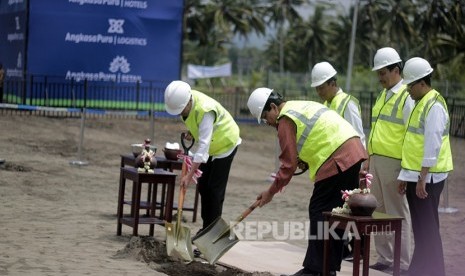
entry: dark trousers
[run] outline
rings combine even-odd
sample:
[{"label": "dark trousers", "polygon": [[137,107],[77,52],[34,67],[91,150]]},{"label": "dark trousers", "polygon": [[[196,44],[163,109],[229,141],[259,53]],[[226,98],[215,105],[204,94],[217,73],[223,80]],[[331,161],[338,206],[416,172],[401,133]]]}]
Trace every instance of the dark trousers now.
[{"label": "dark trousers", "polygon": [[440,234],[438,209],[440,200],[440,196],[444,186],[444,181],[441,182],[433,184],[426,184],[426,191],[428,195],[425,199],[421,199],[416,196],[416,182],[407,182],[407,187],[406,194],[411,216],[412,226],[414,237],[415,246],[408,274],[412,276],[423,275],[445,276],[445,271],[442,242]]},{"label": "dark trousers", "polygon": [[215,219],[221,216],[227,183],[232,162],[237,151],[237,147],[229,156],[222,158],[216,158],[213,161],[211,155],[206,163],[202,163],[199,168],[202,172],[202,176],[198,180],[198,186],[201,199],[201,215],[203,222],[203,228],[205,228],[211,224]]},{"label": "dark trousers", "polygon": [[[329,178],[316,182],[314,188],[310,201],[309,207],[310,229],[310,237],[305,258],[303,264],[305,269],[317,272],[323,272],[323,262],[324,240],[320,237],[324,237],[323,233],[318,234],[318,230],[324,230],[321,225],[324,221],[323,211],[331,211],[336,207],[341,207],[344,203],[342,197],[341,190],[351,190],[359,187],[359,173],[361,163],[358,163],[347,170]],[[340,239],[335,239],[330,243],[331,248],[330,271],[339,271],[341,265],[344,241]],[[336,233],[342,238],[344,231],[336,230]]]}]

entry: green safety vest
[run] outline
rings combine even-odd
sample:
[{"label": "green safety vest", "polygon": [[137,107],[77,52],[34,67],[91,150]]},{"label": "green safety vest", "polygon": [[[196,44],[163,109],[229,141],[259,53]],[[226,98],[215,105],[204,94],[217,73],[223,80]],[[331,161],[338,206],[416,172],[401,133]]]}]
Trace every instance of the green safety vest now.
[{"label": "green safety vest", "polygon": [[[437,91],[433,89],[426,94],[415,106],[410,116],[407,130],[405,134],[402,150],[402,159],[401,164],[402,168],[413,171],[421,171],[424,152],[424,143],[425,121],[430,110],[434,103],[438,102],[442,104],[448,114],[447,104],[442,96]],[[447,115],[447,124],[442,137],[442,142],[436,165],[430,168],[428,172],[437,173],[444,173],[453,170],[453,164],[449,136],[450,119]]]},{"label": "green safety vest", "polygon": [[354,97],[344,92],[335,95],[330,104],[328,101],[324,101],[324,105],[337,112],[340,116],[344,117],[344,113],[347,106],[350,101],[353,100],[356,104],[358,107],[360,115],[361,113],[361,108],[358,100]]},{"label": "green safety vest", "polygon": [[344,142],[353,137],[359,136],[351,125],[334,111],[329,109],[320,103],[309,101],[287,101],[283,107],[278,117],[286,116],[293,120],[297,127],[296,139],[299,158],[306,162],[309,166],[310,179],[314,182],[316,173],[321,166]]},{"label": "green safety vest", "polygon": [[209,149],[209,155],[213,156],[222,154],[232,149],[238,142],[240,133],[240,129],[229,112],[214,99],[198,91],[192,90],[192,95],[194,102],[194,104],[188,116],[184,122],[192,135],[197,141],[199,138],[199,126],[205,113],[208,112],[213,111],[215,114],[212,137]]},{"label": "green safety vest", "polygon": [[406,89],[406,85],[403,85],[398,93],[394,93],[387,102],[385,102],[387,91],[385,88],[378,97],[375,104],[372,109],[371,129],[367,145],[368,153],[371,155],[375,154],[397,159],[402,159],[402,145],[406,127],[403,120],[403,108],[406,100],[409,94]]}]

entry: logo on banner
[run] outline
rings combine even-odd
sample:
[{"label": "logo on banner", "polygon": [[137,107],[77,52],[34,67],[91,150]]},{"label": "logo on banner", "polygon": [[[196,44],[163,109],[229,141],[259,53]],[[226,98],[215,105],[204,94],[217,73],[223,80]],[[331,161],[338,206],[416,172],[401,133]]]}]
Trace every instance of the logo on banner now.
[{"label": "logo on banner", "polygon": [[115,34],[113,35],[98,34],[70,33],[68,31],[65,37],[65,41],[69,42],[80,43],[86,43],[109,44],[118,45],[141,46],[147,46],[147,38],[139,37],[131,37],[121,36],[117,34],[124,34],[123,26],[125,22],[125,19],[120,19],[108,18],[109,26],[107,32],[109,34]]},{"label": "logo on banner", "polygon": [[68,71],[66,74],[66,79],[73,79],[79,81],[87,79],[89,81],[101,81],[123,83],[129,83],[142,82],[142,77],[139,75],[135,75],[127,74],[131,71],[130,64],[127,59],[123,56],[117,56],[111,61],[108,70],[112,73],[98,72],[74,72]]},{"label": "logo on banner", "polygon": [[21,78],[23,77],[22,64],[22,53],[20,52],[18,52],[16,66],[16,68],[6,68],[6,76],[9,77],[14,77]]},{"label": "logo on banner", "polygon": [[116,56],[110,64],[109,71],[113,73],[120,71],[123,73],[128,73],[130,70],[129,66],[131,65],[127,62],[127,59],[123,56]]},{"label": "logo on banner", "polygon": [[109,18],[108,20],[110,25],[108,31],[106,32],[111,33],[115,33],[122,34],[124,33],[123,26],[123,25],[125,21],[124,19],[117,19]]},{"label": "logo on banner", "polygon": [[7,34],[7,39],[9,42],[16,41],[20,41],[24,40],[24,34],[25,33],[21,32],[20,18],[19,16],[15,16],[15,28],[17,32]]},{"label": "logo on banner", "polygon": [[[105,6],[119,6],[125,8],[146,9],[148,8],[148,1],[132,0],[104,0],[106,1],[100,0],[67,0],[71,3],[75,3],[81,5],[87,4]],[[8,0],[11,1],[23,1],[21,0]]]},{"label": "logo on banner", "polygon": [[22,68],[22,53],[20,52],[18,53],[17,62],[17,68]]}]

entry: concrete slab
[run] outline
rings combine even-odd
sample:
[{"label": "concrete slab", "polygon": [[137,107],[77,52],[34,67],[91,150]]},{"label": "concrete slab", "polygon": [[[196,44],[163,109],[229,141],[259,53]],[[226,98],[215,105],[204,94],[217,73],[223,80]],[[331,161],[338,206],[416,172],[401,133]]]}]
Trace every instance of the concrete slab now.
[{"label": "concrete slab", "polygon": [[[240,241],[219,259],[218,263],[227,266],[236,268],[250,272],[269,272],[275,275],[288,274],[293,274],[302,268],[302,263],[306,252],[306,248],[299,247],[285,242],[273,241]],[[349,262],[343,261],[341,271],[336,274],[340,276],[348,276],[352,275],[352,270],[353,264]],[[376,276],[384,276],[389,274],[370,269],[369,275]]]}]

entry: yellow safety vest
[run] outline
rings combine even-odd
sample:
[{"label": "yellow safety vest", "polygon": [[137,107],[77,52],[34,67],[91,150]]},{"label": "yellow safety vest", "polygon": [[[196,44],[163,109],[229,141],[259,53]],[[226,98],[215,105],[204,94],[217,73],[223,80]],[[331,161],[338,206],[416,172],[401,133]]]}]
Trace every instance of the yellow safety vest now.
[{"label": "yellow safety vest", "polygon": [[367,148],[370,155],[375,154],[397,159],[402,159],[402,145],[406,127],[403,120],[403,108],[406,100],[409,94],[406,89],[406,85],[403,85],[398,93],[394,93],[387,102],[385,102],[387,90],[385,89],[380,93],[372,110],[371,130],[369,136]]},{"label": "yellow safety vest", "polygon": [[337,112],[340,116],[344,117],[344,113],[347,106],[351,99],[352,100],[356,103],[357,107],[358,105],[359,112],[361,115],[361,108],[358,100],[354,97],[344,92],[335,95],[330,104],[328,101],[324,101],[324,105]]},{"label": "yellow safety vest", "polygon": [[310,178],[314,182],[316,173],[321,166],[344,142],[353,137],[359,136],[351,125],[334,111],[329,109],[320,103],[309,101],[287,101],[283,107],[278,117],[286,116],[293,120],[297,127],[296,139],[299,158],[309,164]]},{"label": "yellow safety vest", "polygon": [[198,91],[192,90],[192,95],[194,102],[194,104],[188,116],[184,122],[194,138],[197,140],[199,139],[199,126],[205,113],[212,111],[215,113],[215,121],[214,121],[212,137],[209,149],[209,155],[213,156],[222,154],[232,149],[238,142],[240,133],[240,129],[229,112],[214,99]]},{"label": "yellow safety vest", "polygon": [[439,102],[445,108],[447,115],[447,124],[442,137],[442,142],[436,165],[430,168],[428,172],[437,173],[445,173],[453,170],[453,164],[450,145],[449,136],[450,119],[448,115],[447,105],[444,99],[437,91],[433,89],[426,94],[415,106],[410,116],[407,130],[406,132],[402,149],[402,159],[401,164],[402,168],[413,171],[421,171],[424,152],[424,144],[425,120],[430,110],[434,103]]}]

